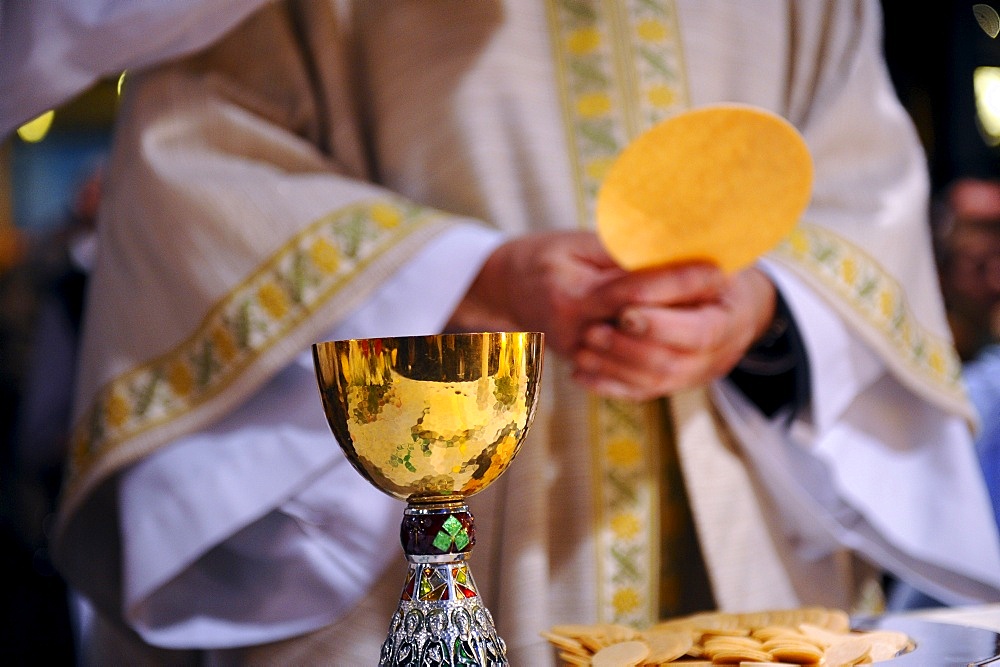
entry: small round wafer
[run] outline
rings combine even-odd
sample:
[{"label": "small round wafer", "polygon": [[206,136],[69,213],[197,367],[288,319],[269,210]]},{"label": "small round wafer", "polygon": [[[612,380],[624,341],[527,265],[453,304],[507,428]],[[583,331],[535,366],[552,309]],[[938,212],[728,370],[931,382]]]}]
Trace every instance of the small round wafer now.
[{"label": "small round wafer", "polygon": [[589,667],[592,663],[590,655],[583,656],[573,653],[560,652],[558,656],[564,665],[575,665],[581,667]]},{"label": "small round wafer", "polygon": [[544,631],[539,634],[547,640],[556,648],[565,653],[569,653],[582,656],[591,656],[591,651],[585,648],[581,642],[575,638]]},{"label": "small round wafer", "polygon": [[686,654],[694,644],[690,632],[680,631],[659,631],[651,629],[642,633],[643,640],[648,644],[650,651],[646,659],[646,663],[657,664],[669,662],[677,659]]},{"label": "small round wafer", "polygon": [[711,656],[713,664],[721,664],[738,665],[744,662],[767,662],[771,661],[771,657],[769,653],[759,650],[747,648],[733,648],[714,652]]},{"label": "small round wafer", "polygon": [[798,664],[811,664],[820,662],[824,656],[824,650],[807,641],[790,638],[780,638],[764,644],[763,649],[769,652],[773,658],[780,661]]},{"label": "small round wafer", "polygon": [[825,664],[831,667],[850,667],[860,663],[868,657],[870,652],[870,643],[863,636],[855,636],[839,641],[831,646],[825,653]]},{"label": "small round wafer", "polygon": [[631,640],[604,647],[593,655],[591,664],[595,667],[633,667],[642,663],[649,654],[651,648],[643,641]]}]

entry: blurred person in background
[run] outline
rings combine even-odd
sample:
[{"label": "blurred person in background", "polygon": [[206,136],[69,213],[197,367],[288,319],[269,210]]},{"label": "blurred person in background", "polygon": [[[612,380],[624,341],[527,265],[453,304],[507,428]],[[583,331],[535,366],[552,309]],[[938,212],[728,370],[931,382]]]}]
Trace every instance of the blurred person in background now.
[{"label": "blurred person in background", "polygon": [[964,361],[972,360],[1000,340],[1000,179],[964,177],[956,180],[942,195],[941,214],[936,229],[942,287],[950,324],[955,336],[956,348]]},{"label": "blurred person in background", "polygon": [[941,219],[937,225],[942,290],[956,340],[964,343],[958,348],[965,360],[963,372],[970,396],[981,422],[980,433],[977,438],[977,449],[992,498],[995,514],[1000,524],[1000,178],[979,178],[970,176],[957,179],[945,193]]}]

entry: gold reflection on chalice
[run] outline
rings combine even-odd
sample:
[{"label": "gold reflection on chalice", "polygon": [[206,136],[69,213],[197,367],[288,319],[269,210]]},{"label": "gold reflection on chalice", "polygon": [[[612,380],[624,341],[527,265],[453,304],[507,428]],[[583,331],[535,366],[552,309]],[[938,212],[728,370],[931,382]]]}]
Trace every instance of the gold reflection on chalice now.
[{"label": "gold reflection on chalice", "polygon": [[401,527],[401,540],[408,564],[406,581],[379,660],[381,665],[467,664],[506,665],[505,647],[475,586],[467,561],[475,542],[474,522],[464,499],[490,485],[510,464],[523,441],[534,413],[542,366],[543,334],[524,332],[501,332],[362,339],[323,342],[313,345],[314,361],[325,413],[337,441],[354,467],[378,489],[407,503]]}]

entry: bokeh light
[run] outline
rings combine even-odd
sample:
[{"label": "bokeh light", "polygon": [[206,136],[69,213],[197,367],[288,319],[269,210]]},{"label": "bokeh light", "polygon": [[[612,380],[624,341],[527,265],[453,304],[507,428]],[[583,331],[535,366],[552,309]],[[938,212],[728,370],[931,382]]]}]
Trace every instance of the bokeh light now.
[{"label": "bokeh light", "polygon": [[47,134],[52,125],[55,114],[54,109],[44,113],[32,120],[20,126],[17,131],[18,136],[24,141],[31,143],[35,143],[41,141]]},{"label": "bokeh light", "polygon": [[977,116],[986,141],[991,146],[1000,145],[1000,68],[982,66],[975,69],[973,74]]}]

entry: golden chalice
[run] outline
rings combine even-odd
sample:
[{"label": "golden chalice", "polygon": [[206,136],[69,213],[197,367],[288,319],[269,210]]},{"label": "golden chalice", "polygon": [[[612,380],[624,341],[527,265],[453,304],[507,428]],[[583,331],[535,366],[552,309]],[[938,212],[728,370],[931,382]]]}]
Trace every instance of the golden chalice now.
[{"label": "golden chalice", "polygon": [[401,525],[401,540],[408,566],[404,586],[380,656],[380,665],[507,665],[505,646],[479,594],[467,562],[476,540],[473,519],[465,500],[497,479],[510,464],[519,449],[533,416],[542,366],[543,338],[542,333],[500,332],[361,339],[323,342],[313,345],[314,362],[326,416],[337,441],[354,467],[379,490],[407,502]]}]

